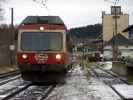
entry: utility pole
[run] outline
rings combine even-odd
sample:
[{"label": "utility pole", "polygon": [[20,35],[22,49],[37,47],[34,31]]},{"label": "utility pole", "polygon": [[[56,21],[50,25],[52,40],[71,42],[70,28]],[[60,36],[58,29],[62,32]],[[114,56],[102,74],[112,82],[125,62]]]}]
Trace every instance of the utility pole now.
[{"label": "utility pole", "polygon": [[117,6],[118,8],[117,4],[119,3],[119,0],[112,0],[114,1],[110,0],[104,0],[112,3],[113,3],[113,7],[114,11],[113,16],[114,21],[114,25],[113,38],[112,36],[113,40],[112,43],[113,41],[112,46],[113,60],[114,61],[118,60],[117,59],[118,53],[118,47],[116,43],[116,41],[117,43],[116,38],[118,28],[117,24],[118,26],[117,22],[118,14],[117,10],[118,10]]},{"label": "utility pole", "polygon": [[13,53],[15,52],[13,52],[15,48],[14,43],[14,35],[15,37],[14,28],[14,22],[13,24],[14,20],[13,16],[14,16],[13,8],[11,8],[11,38],[10,36],[11,39],[9,47],[10,53],[10,64],[13,65],[14,61],[14,54]]},{"label": "utility pole", "polygon": [[113,49],[112,53],[113,51],[113,61],[116,61],[117,59],[117,49],[116,42],[116,38],[115,38],[117,34],[117,16],[116,9],[116,5],[114,5],[114,16],[113,17],[114,21],[114,25],[113,38],[112,49]]},{"label": "utility pole", "polygon": [[14,24],[13,26],[14,18],[13,20],[14,11],[12,7],[11,10],[11,26],[13,29]]},{"label": "utility pole", "polygon": [[117,42],[117,38],[116,37],[118,32],[116,31],[118,30],[117,27],[118,24],[117,23],[118,14],[116,13],[118,13],[117,10],[116,2],[119,0],[116,0],[114,7],[114,17],[113,15],[114,21],[114,26],[113,39],[113,45],[112,43],[113,49],[113,61],[117,61],[118,51],[118,46],[116,42]]}]

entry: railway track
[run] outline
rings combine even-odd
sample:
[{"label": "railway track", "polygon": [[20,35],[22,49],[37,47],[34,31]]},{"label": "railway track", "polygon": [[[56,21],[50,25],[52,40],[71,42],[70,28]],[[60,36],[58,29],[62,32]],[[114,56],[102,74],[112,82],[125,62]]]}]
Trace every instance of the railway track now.
[{"label": "railway track", "polygon": [[14,70],[16,71],[11,71],[6,73],[0,74],[0,79],[6,78],[7,77],[16,75],[20,74],[20,71],[18,70]]},{"label": "railway track", "polygon": [[[14,73],[16,72],[14,71],[12,75],[12,71],[10,76],[10,73],[9,73],[2,75],[3,77],[0,82],[0,100],[24,100],[22,99],[27,100],[43,100],[47,98],[52,91],[56,86],[57,84],[50,85],[48,84],[42,84],[30,83],[22,80],[21,75],[20,76],[19,72]],[[35,96],[36,95],[38,96]]]},{"label": "railway track", "polygon": [[103,69],[99,67],[94,67],[92,68],[91,66],[91,73],[93,73],[93,76],[97,78],[103,82],[111,88],[112,88],[112,90],[116,92],[121,98],[123,100],[127,100],[120,94],[119,93],[119,92],[114,89],[113,85],[120,84],[125,84],[129,85],[129,83],[125,80],[120,77],[120,76],[115,73],[111,72],[113,71],[108,71]]},{"label": "railway track", "polygon": [[[24,81],[21,79],[21,74],[20,76],[19,72],[16,72],[15,74],[15,70],[12,74],[12,71],[10,76],[10,73],[9,73],[2,75],[3,78],[1,79],[0,84],[0,100],[24,100],[22,99],[27,100],[43,100],[47,98],[52,91],[56,86],[56,84],[51,85],[41,84],[31,83]],[[38,96],[35,96],[36,95]]]},{"label": "railway track", "polygon": [[[3,91],[3,95],[0,95],[0,100],[42,100],[46,99],[56,86],[56,84],[48,86],[39,86],[32,83],[23,83],[23,85],[21,85],[14,87],[13,88],[8,90],[8,93],[7,91]],[[0,94],[2,94],[1,92]]]},{"label": "railway track", "polygon": [[21,78],[21,75],[18,75],[16,76],[2,80],[0,82],[0,86],[12,81],[17,79]]},{"label": "railway track", "polygon": [[[56,86],[55,84],[50,86],[46,86],[46,84],[41,84],[31,83],[24,81],[21,79],[21,75],[16,75],[18,76],[15,76],[9,79],[4,80],[0,82],[1,87],[0,88],[0,100],[24,100],[22,99],[27,100],[33,100],[31,99],[38,100],[44,100],[52,91]],[[36,95],[41,95],[39,96],[34,96]],[[34,99],[35,98],[37,99]]]},{"label": "railway track", "polygon": [[45,95],[41,96],[43,97],[39,99],[42,100],[46,99],[56,86],[57,85],[52,85],[54,86],[49,87],[46,92]]},{"label": "railway track", "polygon": [[130,83],[126,80],[116,73],[108,70],[105,70],[100,67],[97,68],[105,72],[106,73],[107,73],[118,79],[122,82],[129,85]]},{"label": "railway track", "polygon": [[26,89],[33,84],[30,83],[28,84],[26,84],[26,85],[22,87],[17,89],[17,90],[12,92],[8,94],[6,94],[8,95],[1,99],[2,100],[8,100],[13,97],[17,94],[18,94]]},{"label": "railway track", "polygon": [[15,70],[17,71],[12,71],[7,73],[1,74],[0,75],[0,86],[4,84],[17,79],[21,77],[20,72],[19,70]]},{"label": "railway track", "polygon": [[[12,96],[12,93],[10,99],[7,100],[13,100],[11,99],[17,100],[15,99],[19,100],[17,99],[21,100],[25,99],[23,100],[42,100],[46,99],[56,86],[57,85],[47,86],[36,86],[32,84],[31,84],[25,88],[22,90],[22,88],[19,92],[15,92]],[[6,100],[8,99],[4,99],[2,100]]]},{"label": "railway track", "polygon": [[[10,85],[5,85],[5,87],[2,88],[0,88],[0,100],[50,100],[49,98],[55,98],[57,94],[60,95],[60,93],[61,91],[59,90],[59,94],[58,94],[58,91],[55,90],[59,88],[59,89],[67,89],[67,88],[60,88],[58,87],[58,84],[53,84],[53,85],[47,85],[46,84],[44,85],[44,84],[33,84],[33,83],[26,82],[22,80],[21,78],[19,79],[14,80],[14,82],[10,82],[6,84],[8,84],[11,83],[11,86]],[[109,72],[105,70],[103,70],[97,67],[92,67],[91,70],[90,70],[93,75],[92,76],[93,76],[93,79],[95,77],[99,79],[102,81],[106,84],[108,85],[107,88],[108,86],[111,87],[109,88],[110,90],[112,91],[113,88],[112,88],[112,85],[114,85],[114,84],[121,84],[121,83],[124,83],[125,82],[119,79],[119,77],[117,77],[118,76],[111,72]],[[73,71],[69,71],[69,74],[71,74],[73,78],[76,76],[77,79],[79,76],[81,79],[82,75],[80,74],[79,73],[81,73],[79,69],[79,73],[77,73],[78,72],[78,68],[76,70],[73,70]],[[119,97],[121,97],[122,98],[122,100],[125,100],[125,99],[123,99],[123,97],[120,96],[120,94],[119,93],[117,93],[117,91],[116,91],[114,89],[115,93],[117,93],[119,95]],[[3,90],[5,87],[8,87],[8,89],[1,92],[1,90]],[[79,87],[77,86],[78,89],[80,87],[80,89],[84,87],[80,87],[80,84]],[[70,83],[67,83],[67,85],[69,84],[69,86],[71,86],[70,84],[71,82]],[[71,78],[71,76],[70,75],[67,76]],[[64,90],[62,90],[62,94]],[[114,80],[116,80],[115,83]],[[67,87],[67,86],[64,86],[64,87]],[[84,91],[87,91],[87,90],[84,90]],[[86,83],[84,83],[85,85]],[[72,87],[74,86],[72,85]],[[10,89],[9,87],[11,87]],[[111,90],[110,88],[112,88]],[[89,89],[88,91],[90,91]],[[57,94],[55,92],[57,92]],[[73,83],[73,80],[72,83]],[[79,81],[78,81],[79,84]],[[78,75],[80,75],[78,76]],[[69,80],[70,81],[70,79]],[[76,80],[74,79],[74,80]],[[17,81],[15,82],[15,81]],[[98,82],[99,83],[99,81]],[[51,93],[51,92],[53,92]],[[66,94],[64,93],[64,94]],[[112,94],[114,94],[112,93]],[[51,95],[53,95],[51,96]],[[51,99],[51,100],[53,100]],[[67,100],[65,99],[65,100]],[[85,81],[86,82],[86,81]],[[114,82],[114,83],[113,83]],[[77,84],[77,83],[76,83]],[[83,84],[83,83],[82,83]],[[126,84],[126,83],[125,84]],[[93,84],[92,84],[93,85]],[[13,86],[12,86],[13,85]],[[60,86],[60,85],[59,85]],[[75,85],[74,85],[75,86]],[[94,86],[95,87],[95,86]],[[86,87],[85,87],[86,88]],[[71,91],[71,90],[70,90]],[[86,92],[85,92],[86,93]],[[68,93],[69,94],[69,93]],[[92,94],[93,94],[93,93]],[[95,94],[95,93],[94,93]],[[107,96],[108,96],[108,95]],[[55,96],[55,97],[54,97]]]},{"label": "railway track", "polygon": [[16,75],[18,76],[15,76],[8,80],[8,78],[7,80],[5,76],[5,80],[1,81],[0,86],[1,84],[0,91],[0,100],[24,100],[22,99],[27,100],[43,100],[47,98],[52,91],[53,91],[57,84],[46,84],[46,83],[44,84],[40,83],[42,84],[31,83],[24,81],[21,79],[21,75]]},{"label": "railway track", "polygon": [[101,68],[91,68],[91,69],[95,75],[95,77],[96,77],[102,81],[106,84],[109,85],[122,84],[129,84],[127,81],[121,78],[119,78],[121,77],[117,75],[112,73],[112,72],[104,70]]}]

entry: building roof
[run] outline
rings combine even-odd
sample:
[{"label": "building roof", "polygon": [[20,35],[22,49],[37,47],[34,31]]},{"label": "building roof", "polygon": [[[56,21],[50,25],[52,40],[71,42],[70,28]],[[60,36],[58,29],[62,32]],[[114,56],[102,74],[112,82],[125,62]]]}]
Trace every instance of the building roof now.
[{"label": "building roof", "polygon": [[117,34],[116,36],[111,39],[108,43],[110,45],[114,44],[113,43],[113,41],[115,45],[124,45],[128,46],[129,45],[133,45],[133,43],[128,39],[121,34]]},{"label": "building roof", "polygon": [[131,31],[132,28],[133,30],[133,25],[128,26],[126,29],[125,29],[121,32],[126,32]]}]

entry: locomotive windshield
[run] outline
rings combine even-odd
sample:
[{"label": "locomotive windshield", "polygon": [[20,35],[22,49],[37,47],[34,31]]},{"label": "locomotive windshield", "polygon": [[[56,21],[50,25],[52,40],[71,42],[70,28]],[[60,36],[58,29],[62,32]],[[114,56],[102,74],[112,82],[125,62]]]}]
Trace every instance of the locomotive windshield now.
[{"label": "locomotive windshield", "polygon": [[26,51],[33,51],[40,50],[38,51],[45,50],[61,50],[62,48],[62,34],[58,32],[23,32],[21,36],[21,48]]}]

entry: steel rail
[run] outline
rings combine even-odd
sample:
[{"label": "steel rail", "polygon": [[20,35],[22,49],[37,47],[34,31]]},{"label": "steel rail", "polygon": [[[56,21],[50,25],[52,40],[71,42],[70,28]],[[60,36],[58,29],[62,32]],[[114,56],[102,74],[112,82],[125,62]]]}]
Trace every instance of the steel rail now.
[{"label": "steel rail", "polygon": [[14,70],[16,71],[11,71],[6,73],[0,74],[0,78],[4,78],[10,76],[16,75],[20,74],[20,71],[18,70]]},{"label": "steel rail", "polygon": [[99,67],[96,67],[99,69],[113,76],[114,77],[115,77],[119,79],[123,82],[129,85],[130,83],[127,81],[121,78],[120,75],[116,74],[118,73],[108,71],[103,69]]},{"label": "steel rail", "polygon": [[[119,96],[122,100],[126,100],[119,92],[114,89],[115,88],[111,86],[113,85],[107,83],[106,81],[102,79],[97,71],[92,68],[91,69],[95,75],[95,77],[96,77],[102,81],[103,82],[105,82],[103,83],[107,85]],[[112,78],[113,80],[113,77],[116,78],[120,79],[118,77],[118,76],[111,74],[108,72],[100,68],[100,70],[101,70],[107,73],[108,74],[112,75],[113,76]],[[124,82],[126,84],[128,83],[122,80],[120,81]]]},{"label": "steel rail", "polygon": [[22,77],[20,76],[22,75],[18,75],[7,79],[5,79],[1,81],[0,82],[0,86],[12,81],[17,79]]},{"label": "steel rail", "polygon": [[21,88],[15,91],[10,94],[9,94],[5,97],[0,100],[8,100],[12,98],[16,95],[25,90],[31,86],[32,86],[32,83],[30,83]]},{"label": "steel rail", "polygon": [[56,87],[56,83],[55,85],[53,85],[47,89],[46,93],[45,94],[40,100],[42,100],[46,99],[49,95],[54,89]]}]

